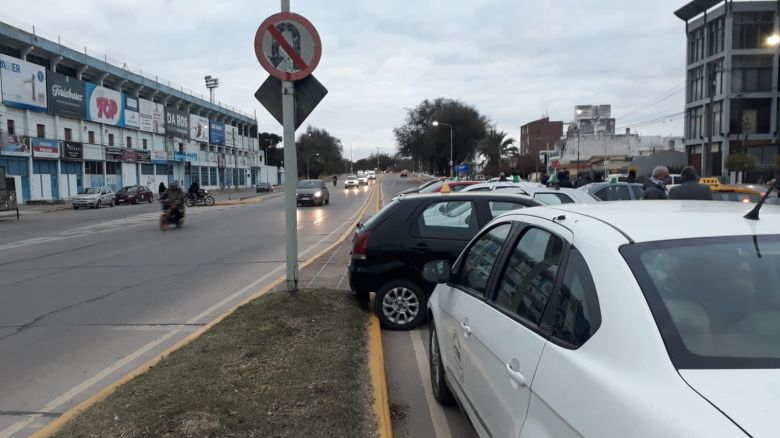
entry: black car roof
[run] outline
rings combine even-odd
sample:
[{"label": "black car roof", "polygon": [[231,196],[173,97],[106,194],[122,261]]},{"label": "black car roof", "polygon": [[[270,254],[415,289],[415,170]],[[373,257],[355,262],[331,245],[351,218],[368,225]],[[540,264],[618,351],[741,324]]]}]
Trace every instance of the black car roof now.
[{"label": "black car roof", "polygon": [[439,193],[423,194],[408,196],[401,195],[398,199],[402,201],[407,200],[425,201],[430,200],[455,201],[477,200],[482,199],[497,201],[520,201],[529,206],[537,206],[544,205],[527,196],[518,194],[510,194],[491,191],[492,192],[467,192],[445,193]]}]

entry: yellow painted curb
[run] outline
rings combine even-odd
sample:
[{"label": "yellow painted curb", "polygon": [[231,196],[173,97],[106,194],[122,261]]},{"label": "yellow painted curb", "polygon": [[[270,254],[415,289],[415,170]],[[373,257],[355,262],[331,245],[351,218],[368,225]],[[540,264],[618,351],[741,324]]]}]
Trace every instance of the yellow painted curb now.
[{"label": "yellow painted curb", "polygon": [[381,334],[380,323],[376,314],[372,312],[369,323],[369,368],[374,396],[373,406],[378,422],[378,433],[380,438],[393,438],[393,433],[387,382],[385,371],[382,340]]},{"label": "yellow painted curb", "polygon": [[[51,436],[58,431],[69,421],[112,394],[120,386],[141,375],[156,365],[164,358],[197,339],[207,331],[232,314],[240,307],[266,294],[281,284],[286,280],[286,276],[282,275],[274,280],[268,285],[262,288],[208,323],[140,366],[126,374],[97,393],[68,410],[41,429],[31,435],[31,438],[43,438]],[[334,242],[314,256],[301,263],[299,269],[304,269],[322,256],[331,252],[349,236],[362,218],[370,204],[371,198],[375,193],[376,184],[350,227]],[[382,375],[384,375],[384,367],[382,367]],[[389,403],[387,409],[389,419]],[[387,390],[385,381],[385,395]],[[383,435],[392,437],[392,430],[390,435]]]}]

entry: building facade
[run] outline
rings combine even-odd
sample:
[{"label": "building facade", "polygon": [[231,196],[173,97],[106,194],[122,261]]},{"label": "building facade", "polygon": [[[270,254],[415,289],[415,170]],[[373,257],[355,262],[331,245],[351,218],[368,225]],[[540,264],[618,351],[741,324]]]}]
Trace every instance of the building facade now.
[{"label": "building facade", "polygon": [[558,143],[563,133],[563,121],[550,121],[549,117],[544,117],[521,126],[520,137],[520,155],[531,155],[537,158],[542,151],[553,149],[556,143]]},{"label": "building facade", "polygon": [[780,83],[778,72],[778,40],[769,37],[778,34],[778,1],[739,2],[729,1],[695,0],[676,11],[674,15],[685,21],[687,40],[686,63],[685,147],[688,163],[699,170],[702,175],[725,176],[729,174],[726,164],[728,155],[734,153],[747,153],[756,159],[758,168],[746,176],[751,182],[766,174],[771,174],[778,160],[778,87]]},{"label": "building facade", "polygon": [[169,83],[165,84],[0,22],[0,84],[3,88],[0,106],[0,163],[15,180],[17,195],[21,202],[69,199],[84,188],[104,185],[116,190],[127,185],[145,185],[155,191],[161,182],[167,185],[176,180],[186,187],[194,181],[207,188],[230,187],[248,187],[259,181],[277,182],[278,174],[276,167],[265,166],[265,159],[257,141],[258,125],[252,116],[207,101]]}]

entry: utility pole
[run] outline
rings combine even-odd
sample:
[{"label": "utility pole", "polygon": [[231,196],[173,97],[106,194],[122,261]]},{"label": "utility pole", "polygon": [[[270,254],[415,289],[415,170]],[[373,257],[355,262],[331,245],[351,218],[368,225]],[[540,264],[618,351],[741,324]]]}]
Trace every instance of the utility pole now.
[{"label": "utility pole", "polygon": [[[293,81],[282,81],[282,87],[283,137],[286,187],[285,194],[285,220],[286,242],[286,283],[287,291],[292,294],[297,294],[299,274],[298,269],[297,214],[296,196],[294,188],[297,178],[297,160],[295,144],[295,87]],[[281,0],[281,11],[290,13],[290,0]]]},{"label": "utility pole", "polygon": [[377,146],[376,148],[377,154],[376,152],[376,157],[377,165],[376,170],[379,171],[379,166],[380,168],[379,161],[379,155],[380,147]]}]

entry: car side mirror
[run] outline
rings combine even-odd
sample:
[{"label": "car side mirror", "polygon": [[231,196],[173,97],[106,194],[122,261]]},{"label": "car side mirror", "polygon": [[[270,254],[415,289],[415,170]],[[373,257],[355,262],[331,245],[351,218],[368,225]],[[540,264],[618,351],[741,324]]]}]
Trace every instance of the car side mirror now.
[{"label": "car side mirror", "polygon": [[451,277],[451,266],[449,262],[445,260],[439,260],[426,263],[423,267],[423,278],[427,281],[433,283],[445,283],[449,281]]},{"label": "car side mirror", "polygon": [[445,214],[447,213],[447,209],[445,205],[446,204],[441,204],[438,209],[441,214]]}]

